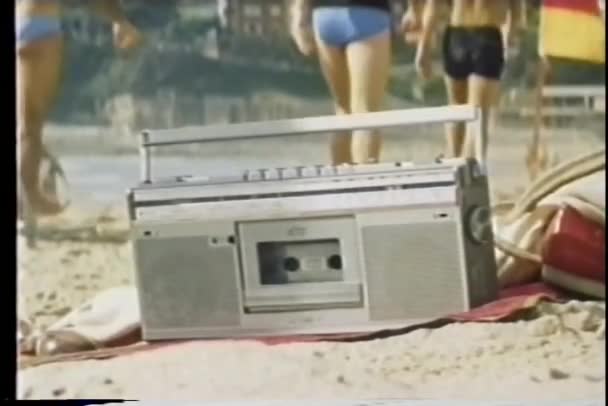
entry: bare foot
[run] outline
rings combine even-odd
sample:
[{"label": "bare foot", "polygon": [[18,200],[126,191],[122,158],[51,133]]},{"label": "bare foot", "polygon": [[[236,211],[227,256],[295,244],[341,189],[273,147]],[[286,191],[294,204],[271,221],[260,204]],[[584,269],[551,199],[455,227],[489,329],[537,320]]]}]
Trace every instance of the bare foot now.
[{"label": "bare foot", "polygon": [[68,206],[69,202],[65,197],[67,193],[67,183],[64,172],[56,158],[47,153],[43,158],[40,167],[39,182],[40,180],[39,190],[27,197],[29,204],[35,215],[50,216],[56,215],[63,211]]},{"label": "bare foot", "polygon": [[18,348],[20,354],[31,354],[35,352],[35,340],[33,336],[34,331],[33,330],[32,323],[28,320],[19,318],[18,323]]}]

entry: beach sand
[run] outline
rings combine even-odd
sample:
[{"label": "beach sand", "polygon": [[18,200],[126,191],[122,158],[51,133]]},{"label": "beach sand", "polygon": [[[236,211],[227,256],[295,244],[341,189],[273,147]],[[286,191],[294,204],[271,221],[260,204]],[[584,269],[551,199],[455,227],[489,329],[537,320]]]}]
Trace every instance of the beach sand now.
[{"label": "beach sand", "polygon": [[[432,331],[419,331],[400,337],[355,344],[294,344],[269,347],[254,343],[196,343],[108,360],[44,365],[20,371],[18,375],[21,397],[30,399],[49,398],[212,399],[290,399],[295,398],[382,397],[488,399],[598,399],[605,396],[605,341],[600,325],[605,322],[605,307],[592,303],[572,303],[548,308],[536,320],[501,324],[456,324]],[[133,284],[134,275],[130,244],[123,242],[69,241],[61,238],[39,241],[37,249],[28,249],[20,237],[19,258],[19,296],[23,311],[37,329],[43,329],[97,293],[111,287]],[[96,205],[84,200],[75,202],[74,207],[61,217],[47,221],[46,227],[60,230],[97,223],[103,214],[103,228],[118,230],[127,229],[126,211],[122,203],[123,196],[117,196],[113,204]],[[526,183],[522,162],[523,145],[515,138],[505,139],[505,148],[501,150],[500,158],[518,168],[515,172],[503,163],[494,174],[498,180],[493,194],[512,195],[522,190]],[[558,144],[561,157],[572,157],[575,152],[597,147],[601,143],[592,137],[581,143],[570,139]],[[388,155],[397,155],[399,151],[395,148]]]},{"label": "beach sand", "polygon": [[290,344],[271,346],[248,342],[199,342],[183,344],[108,360],[44,365],[22,371],[19,375],[21,397],[30,399],[101,398],[172,400],[218,400],[372,398],[495,400],[598,400],[605,397],[605,338],[600,326],[605,322],[605,304],[572,302],[564,305],[544,305],[540,317],[531,321],[499,324],[454,324],[435,330],[419,330],[409,334],[376,341],[349,344],[341,343]]}]

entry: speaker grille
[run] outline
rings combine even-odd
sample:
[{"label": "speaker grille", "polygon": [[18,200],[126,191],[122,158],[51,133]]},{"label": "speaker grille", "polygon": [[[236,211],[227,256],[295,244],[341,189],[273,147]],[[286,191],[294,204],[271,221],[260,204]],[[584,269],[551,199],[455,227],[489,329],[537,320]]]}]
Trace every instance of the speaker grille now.
[{"label": "speaker grille", "polygon": [[400,225],[365,226],[362,231],[370,310],[370,318],[375,321],[385,320],[435,317],[465,309],[463,290],[462,272],[460,265],[456,223],[441,222]]},{"label": "speaker grille", "polygon": [[144,329],[190,328],[219,326],[219,327],[239,325],[239,308],[237,284],[235,279],[234,246],[209,246],[207,237],[180,237],[137,240],[134,245]]}]

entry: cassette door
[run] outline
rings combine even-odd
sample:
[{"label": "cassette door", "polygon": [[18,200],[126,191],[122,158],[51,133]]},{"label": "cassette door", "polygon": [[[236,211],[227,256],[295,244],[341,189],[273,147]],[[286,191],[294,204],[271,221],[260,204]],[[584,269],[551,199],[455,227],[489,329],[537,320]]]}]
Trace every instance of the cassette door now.
[{"label": "cassette door", "polygon": [[336,217],[241,222],[238,227],[243,269],[244,291],[244,302],[247,312],[256,312],[288,310],[307,310],[343,307],[363,307],[362,285],[354,219],[350,216]]}]

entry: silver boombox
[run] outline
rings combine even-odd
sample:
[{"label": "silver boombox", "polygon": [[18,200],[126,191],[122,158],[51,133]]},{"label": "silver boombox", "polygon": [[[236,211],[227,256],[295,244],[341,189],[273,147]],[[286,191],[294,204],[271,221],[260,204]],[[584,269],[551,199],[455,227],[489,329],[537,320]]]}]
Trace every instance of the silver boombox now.
[{"label": "silver boombox", "polygon": [[497,286],[487,178],[478,160],[458,160],[419,165],[403,163],[333,166],[314,166],[253,170],[229,176],[198,178],[190,176],[153,181],[151,175],[150,148],[157,146],[267,136],[302,134],[414,124],[480,120],[478,109],[462,106],[361,114],[348,117],[324,117],[145,132],[142,136],[142,182],[129,192],[128,198],[144,339],[148,340],[340,333],[399,327],[479,306],[496,298]]}]

